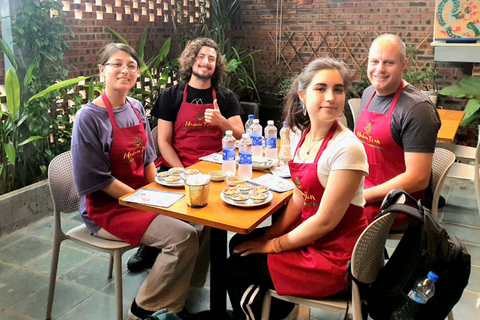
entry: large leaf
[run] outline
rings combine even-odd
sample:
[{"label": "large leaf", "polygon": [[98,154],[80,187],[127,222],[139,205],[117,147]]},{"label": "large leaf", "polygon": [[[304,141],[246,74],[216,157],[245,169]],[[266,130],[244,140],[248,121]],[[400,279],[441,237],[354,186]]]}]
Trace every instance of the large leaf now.
[{"label": "large leaf", "polygon": [[18,70],[18,65],[11,51],[7,45],[4,41],[4,40],[0,38],[0,48],[5,54],[14,68],[16,69],[14,70]]},{"label": "large leaf", "polygon": [[147,38],[148,28],[149,27],[145,28],[142,34],[142,35],[140,43],[139,53],[140,60],[144,60],[144,53],[145,45]]},{"label": "large leaf", "polygon": [[456,98],[475,98],[480,100],[480,77],[465,77],[460,80],[459,84],[443,88],[439,93],[443,95],[450,96]]},{"label": "large leaf", "polygon": [[5,153],[8,159],[14,167],[16,163],[16,151],[12,143],[10,142],[6,144],[4,144]]},{"label": "large leaf", "polygon": [[128,45],[128,42],[117,32],[112,29],[113,28],[107,27],[112,34],[117,37],[118,40],[122,43]]},{"label": "large leaf", "polygon": [[29,143],[36,140],[43,139],[45,138],[41,136],[30,136],[29,138],[25,140],[18,144],[18,146],[21,146]]},{"label": "large leaf", "polygon": [[152,60],[149,64],[153,69],[157,69],[160,64],[168,55],[170,51],[171,45],[171,37],[169,37],[165,42],[159,52]]},{"label": "large leaf", "polygon": [[465,115],[461,123],[462,126],[467,126],[472,123],[479,120],[480,118],[480,111],[479,113],[480,105],[480,100],[474,99],[470,99],[465,108]]},{"label": "large leaf", "polygon": [[59,82],[32,96],[28,101],[29,102],[35,99],[42,97],[46,94],[50,92],[67,86],[72,85],[89,78],[91,77],[80,77],[78,78],[70,79]]},{"label": "large leaf", "polygon": [[15,118],[20,108],[20,87],[18,77],[16,73],[10,68],[7,72],[5,79],[5,83],[7,102],[7,107],[12,116]]},{"label": "large leaf", "polygon": [[31,65],[28,69],[25,75],[24,80],[24,85],[25,87],[29,84],[32,79],[33,76],[32,73],[34,69],[34,65]]}]

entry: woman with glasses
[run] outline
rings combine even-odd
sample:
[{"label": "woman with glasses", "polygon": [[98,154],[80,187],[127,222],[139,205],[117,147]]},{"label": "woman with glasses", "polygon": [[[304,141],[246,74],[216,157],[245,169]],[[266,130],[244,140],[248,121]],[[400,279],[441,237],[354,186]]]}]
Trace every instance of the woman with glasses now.
[{"label": "woman with glasses", "polygon": [[129,311],[129,319],[143,319],[160,309],[166,308],[178,313],[182,310],[194,268],[202,237],[201,228],[179,220],[119,205],[118,198],[136,189],[154,181],[156,174],[154,162],[156,155],[149,125],[145,111],[140,102],[127,96],[131,88],[135,85],[139,72],[140,59],[132,47],[121,44],[109,44],[103,48],[99,63],[100,76],[104,79],[105,89],[101,96],[89,102],[77,114],[74,124],[72,139],[72,150],[74,177],[77,190],[81,197],[80,212],[90,232],[96,236],[112,240],[122,240],[134,246],[142,244],[161,249],[161,253],[153,266],[149,275],[140,288]]}]

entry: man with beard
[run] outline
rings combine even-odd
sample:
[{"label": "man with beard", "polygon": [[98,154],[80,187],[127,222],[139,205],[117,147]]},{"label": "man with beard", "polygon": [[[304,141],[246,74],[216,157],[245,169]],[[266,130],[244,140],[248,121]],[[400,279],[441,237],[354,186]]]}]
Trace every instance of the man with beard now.
[{"label": "man with beard", "polygon": [[[225,64],[218,46],[213,40],[206,38],[199,38],[188,43],[183,51],[179,60],[180,68],[179,72],[182,82],[164,90],[151,112],[158,120],[158,142],[161,155],[155,163],[162,171],[172,167],[187,167],[199,162],[199,158],[221,150],[223,133],[227,130],[232,130],[236,139],[240,139],[244,129],[240,115],[244,113],[235,93],[219,85],[225,71]],[[129,260],[127,266],[130,271],[138,271],[153,266],[159,249],[141,245],[137,252]],[[200,249],[200,253],[207,252],[202,258],[205,262],[201,268],[206,269],[193,273],[206,275],[209,259],[208,248]],[[194,286],[202,286],[206,278],[198,277],[192,280]],[[208,241],[204,241],[202,245],[207,246]]]}]

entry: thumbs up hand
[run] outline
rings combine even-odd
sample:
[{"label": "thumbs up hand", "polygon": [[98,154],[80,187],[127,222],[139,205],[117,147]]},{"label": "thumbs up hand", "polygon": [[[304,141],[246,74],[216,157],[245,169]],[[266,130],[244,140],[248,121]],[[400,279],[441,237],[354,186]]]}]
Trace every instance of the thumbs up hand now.
[{"label": "thumbs up hand", "polygon": [[222,115],[219,108],[217,99],[216,98],[213,102],[213,109],[206,109],[204,114],[205,122],[212,125],[220,125],[221,122],[226,119],[222,116]]}]

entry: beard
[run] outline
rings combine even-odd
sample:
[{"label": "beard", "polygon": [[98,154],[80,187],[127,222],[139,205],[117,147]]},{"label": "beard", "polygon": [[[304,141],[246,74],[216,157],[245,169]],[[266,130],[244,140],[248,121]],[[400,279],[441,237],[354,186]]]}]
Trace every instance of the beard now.
[{"label": "beard", "polygon": [[192,69],[192,75],[193,75],[199,79],[204,80],[208,80],[213,78],[214,74],[215,73],[209,74],[198,74],[196,71],[195,73]]}]

